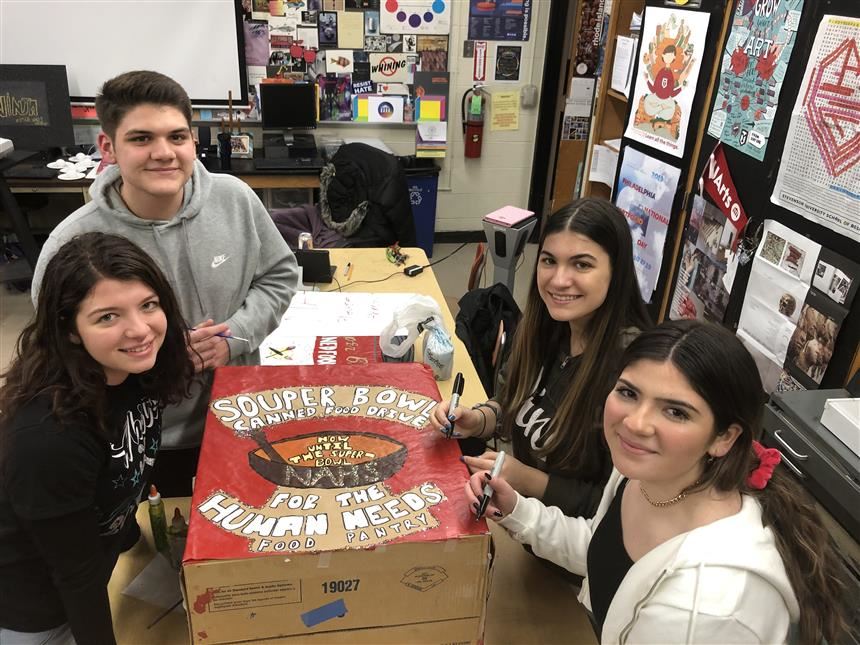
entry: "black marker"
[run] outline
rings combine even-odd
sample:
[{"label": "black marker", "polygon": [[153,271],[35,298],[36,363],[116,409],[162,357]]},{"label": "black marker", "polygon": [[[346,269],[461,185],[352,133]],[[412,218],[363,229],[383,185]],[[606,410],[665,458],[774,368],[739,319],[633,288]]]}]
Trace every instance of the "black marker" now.
[{"label": "black marker", "polygon": [[[483,494],[479,502],[479,507],[476,514],[476,521],[481,519],[488,505],[493,493],[493,488],[489,482],[484,485]],[[495,460],[490,474],[491,480],[499,476],[503,466],[505,458],[505,452],[500,450]]]},{"label": "black marker", "polygon": [[464,387],[464,379],[462,373],[458,372],[455,377],[454,381],[452,394],[450,402],[448,419],[450,426],[446,435],[450,439],[454,431],[454,420],[455,418],[453,412],[459,404],[459,400],[462,395]]}]

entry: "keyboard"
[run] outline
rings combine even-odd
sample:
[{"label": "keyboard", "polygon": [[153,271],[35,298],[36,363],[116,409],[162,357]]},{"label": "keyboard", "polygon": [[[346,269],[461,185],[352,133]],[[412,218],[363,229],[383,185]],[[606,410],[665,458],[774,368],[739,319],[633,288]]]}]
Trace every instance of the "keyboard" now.
[{"label": "keyboard", "polygon": [[255,169],[260,170],[285,170],[308,169],[320,169],[325,165],[325,161],[322,157],[302,158],[288,158],[257,158],[253,160]]}]

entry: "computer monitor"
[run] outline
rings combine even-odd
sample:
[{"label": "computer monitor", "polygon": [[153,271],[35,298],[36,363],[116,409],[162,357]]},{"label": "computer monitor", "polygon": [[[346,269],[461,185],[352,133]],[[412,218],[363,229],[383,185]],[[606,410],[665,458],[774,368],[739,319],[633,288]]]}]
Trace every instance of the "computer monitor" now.
[{"label": "computer monitor", "polygon": [[71,116],[69,90],[65,65],[19,65],[1,64],[0,69],[0,137],[12,140],[15,150],[43,151],[51,148],[75,145],[75,140]]},{"label": "computer monitor", "polygon": [[264,130],[277,130],[310,129],[316,128],[317,102],[316,98],[315,85],[311,83],[261,83],[260,88],[260,93],[262,124]]}]

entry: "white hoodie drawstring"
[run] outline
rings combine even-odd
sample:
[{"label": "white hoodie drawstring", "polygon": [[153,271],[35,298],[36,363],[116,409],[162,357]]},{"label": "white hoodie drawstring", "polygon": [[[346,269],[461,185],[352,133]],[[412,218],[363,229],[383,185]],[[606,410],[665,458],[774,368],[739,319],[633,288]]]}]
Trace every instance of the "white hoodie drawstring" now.
[{"label": "white hoodie drawstring", "polygon": [[686,642],[689,645],[694,643],[694,638],[697,618],[698,616],[699,594],[700,586],[703,575],[704,562],[700,562],[696,569],[696,583],[694,589],[693,602],[690,614]]}]

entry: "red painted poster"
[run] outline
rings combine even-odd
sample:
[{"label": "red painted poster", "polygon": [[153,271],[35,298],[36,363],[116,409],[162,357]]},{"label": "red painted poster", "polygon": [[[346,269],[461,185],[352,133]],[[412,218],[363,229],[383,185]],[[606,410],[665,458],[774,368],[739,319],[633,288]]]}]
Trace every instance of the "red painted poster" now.
[{"label": "red painted poster", "polygon": [[487,533],[485,521],[476,522],[465,497],[464,483],[468,475],[456,442],[446,441],[428,426],[428,419],[440,397],[432,372],[423,365],[412,363],[347,366],[226,367],[216,372],[192,503],[190,528],[184,561],[245,558],[282,552],[299,553],[374,547],[390,543],[436,541]]}]

